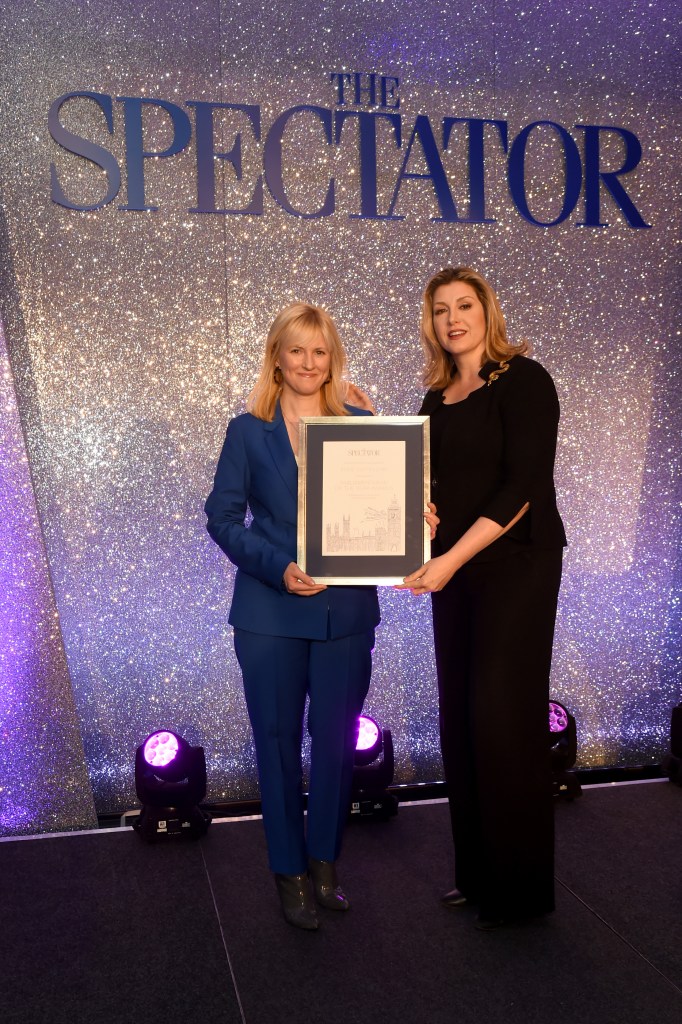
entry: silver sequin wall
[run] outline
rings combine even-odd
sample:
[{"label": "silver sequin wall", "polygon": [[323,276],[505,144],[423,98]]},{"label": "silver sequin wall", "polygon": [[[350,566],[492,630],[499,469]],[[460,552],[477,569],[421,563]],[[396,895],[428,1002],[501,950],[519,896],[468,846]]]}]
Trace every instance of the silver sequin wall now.
[{"label": "silver sequin wall", "polygon": [[[581,766],[655,763],[667,747],[670,710],[680,699],[680,302],[676,248],[679,242],[679,20],[673,0],[561,4],[545,0],[456,3],[292,2],[148,0],[7,0],[0,13],[0,301],[2,305],[0,473],[0,833],[86,827],[99,814],[134,806],[133,758],[136,746],[151,729],[170,726],[206,748],[211,801],[257,795],[254,755],[228,621],[232,568],[205,534],[203,508],[228,417],[243,410],[269,324],[280,307],[298,298],[325,305],[336,319],[348,349],[351,378],[373,394],[384,414],[417,412],[421,397],[418,325],[420,294],[429,273],[449,263],[472,263],[496,285],[514,338],[526,337],[556,383],[563,406],[556,483],[569,537],[556,640],[551,689],[577,716]],[[642,143],[641,161],[619,179],[648,228],[632,227],[604,181],[600,193],[602,227],[585,226],[585,197],[562,223],[542,228],[521,216],[507,182],[507,161],[497,128],[485,127],[486,223],[467,223],[467,126],[455,122],[443,164],[461,220],[443,219],[421,134],[404,164],[413,126],[426,117],[441,150],[443,118],[480,118],[507,122],[509,148],[526,126],[541,121],[563,126],[584,156],[585,125],[624,128]],[[429,603],[385,589],[368,710],[394,732],[398,783],[427,782],[441,777]],[[302,104],[335,113],[340,104],[336,75],[359,72],[389,79],[386,112],[401,115],[402,143],[388,117],[376,127],[376,197],[361,182],[357,118],[349,117],[339,140],[327,140],[320,115],[291,117],[282,149],[283,186],[292,208],[315,213],[335,179],[335,211],[327,217],[294,216],[264,187],[263,214],[197,213],[196,102],[249,105],[260,110],[260,139],[246,111],[224,108],[215,119],[214,167],[217,209],[247,208],[253,197],[270,128],[282,113]],[[561,133],[548,126],[534,130],[526,145],[524,193],[537,221],[559,219],[566,175]],[[70,152],[50,136],[47,113],[57,97],[80,92],[111,98],[111,118],[93,98],[71,98],[58,113],[62,129],[105,149],[123,172],[119,194],[100,208],[76,211],[52,201],[50,168],[70,203],[96,207],[107,194],[107,178],[95,160]],[[145,212],[132,208],[135,110],[141,112],[144,153],[179,152],[143,159]],[[601,168],[616,172],[624,163],[623,135],[601,132]],[[134,100],[161,100],[184,112],[193,134],[183,147],[170,108]],[[392,219],[359,217],[360,204],[387,213],[402,166],[404,175]],[[399,79],[400,109],[391,107],[390,79]],[[349,110],[372,109],[368,91]]]}]

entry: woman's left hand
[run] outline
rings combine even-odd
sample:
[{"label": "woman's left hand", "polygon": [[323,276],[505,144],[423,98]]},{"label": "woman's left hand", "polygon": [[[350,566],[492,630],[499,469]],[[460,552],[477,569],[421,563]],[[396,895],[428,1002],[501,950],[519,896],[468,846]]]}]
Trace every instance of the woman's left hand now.
[{"label": "woman's left hand", "polygon": [[404,578],[403,584],[395,586],[394,589],[411,591],[414,596],[442,590],[454,575],[458,567],[447,555],[442,555],[430,560],[419,569]]}]

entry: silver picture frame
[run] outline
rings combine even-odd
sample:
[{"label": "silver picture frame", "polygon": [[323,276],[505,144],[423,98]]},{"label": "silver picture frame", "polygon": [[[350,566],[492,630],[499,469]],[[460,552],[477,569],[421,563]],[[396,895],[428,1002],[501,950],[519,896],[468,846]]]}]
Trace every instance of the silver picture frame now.
[{"label": "silver picture frame", "polygon": [[430,529],[423,518],[430,491],[429,416],[341,416],[337,417],[304,417],[300,420],[297,555],[298,565],[318,583],[329,585],[396,585],[430,558]]}]

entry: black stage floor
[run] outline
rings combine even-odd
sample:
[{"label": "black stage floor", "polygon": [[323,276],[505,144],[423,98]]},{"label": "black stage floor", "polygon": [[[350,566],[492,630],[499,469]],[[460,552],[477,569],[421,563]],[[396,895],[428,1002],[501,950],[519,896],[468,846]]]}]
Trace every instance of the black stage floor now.
[{"label": "black stage floor", "polygon": [[483,933],[473,928],[473,911],[441,909],[437,896],[451,884],[453,866],[446,805],[441,802],[403,806],[391,822],[354,822],[347,831],[341,875],[354,903],[348,914],[325,912],[319,932],[303,933],[285,924],[267,868],[260,820],[216,820],[203,841],[147,846],[130,829],[0,842],[0,1020],[5,1024],[105,1022],[246,1024],[504,1024],[679,1024],[682,1019],[682,789],[665,782],[586,789],[579,801],[557,804],[557,913],[543,922]]}]

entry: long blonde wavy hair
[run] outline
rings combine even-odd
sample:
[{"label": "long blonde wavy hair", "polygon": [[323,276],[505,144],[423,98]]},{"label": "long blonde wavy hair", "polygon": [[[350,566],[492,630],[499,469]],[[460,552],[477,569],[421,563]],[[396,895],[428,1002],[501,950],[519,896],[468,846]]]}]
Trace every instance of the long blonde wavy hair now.
[{"label": "long blonde wavy hair", "polygon": [[269,422],[273,420],[277,402],[282,392],[281,374],[276,365],[282,347],[292,342],[305,342],[317,336],[322,337],[330,352],[330,371],[328,379],[322,386],[320,397],[321,415],[348,415],[344,402],[347,387],[345,379],[346,358],[344,349],[333,321],[326,311],[309,303],[295,303],[281,311],[274,320],[267,336],[263,361],[258,379],[247,401],[247,408],[255,417]]},{"label": "long blonde wavy hair", "polygon": [[425,355],[424,384],[432,389],[443,389],[452,381],[453,369],[453,358],[437,342],[433,324],[433,299],[435,292],[440,286],[454,282],[465,282],[472,287],[483,306],[486,324],[485,343],[485,355],[481,362],[508,360],[516,355],[524,355],[528,350],[528,344],[524,341],[515,345],[508,342],[505,319],[495,292],[483,276],[469,267],[459,266],[445,268],[434,275],[427,284],[423,295],[421,325],[421,340]]}]

